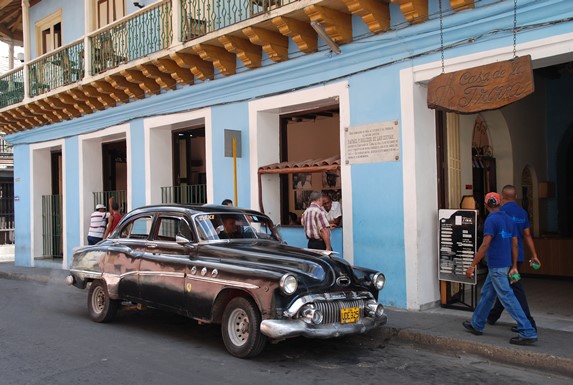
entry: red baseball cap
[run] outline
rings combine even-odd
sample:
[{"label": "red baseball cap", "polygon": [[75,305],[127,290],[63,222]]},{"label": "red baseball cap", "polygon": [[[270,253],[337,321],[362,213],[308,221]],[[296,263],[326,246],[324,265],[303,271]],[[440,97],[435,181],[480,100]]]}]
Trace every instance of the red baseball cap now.
[{"label": "red baseball cap", "polygon": [[493,207],[499,206],[501,203],[501,199],[499,194],[495,192],[490,192],[486,194],[485,198],[485,202],[488,206]]}]

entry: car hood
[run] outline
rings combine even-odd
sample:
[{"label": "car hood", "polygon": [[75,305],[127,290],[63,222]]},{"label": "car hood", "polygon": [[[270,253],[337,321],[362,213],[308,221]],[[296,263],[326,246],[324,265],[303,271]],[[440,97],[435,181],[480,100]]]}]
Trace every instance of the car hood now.
[{"label": "car hood", "polygon": [[255,269],[271,271],[283,274],[288,272],[297,274],[301,278],[305,278],[306,284],[319,283],[333,285],[337,277],[346,276],[353,278],[353,270],[349,263],[333,254],[329,255],[325,252],[303,249],[289,246],[275,242],[263,241],[242,242],[236,242],[203,244],[198,249],[198,257],[203,256],[211,258],[219,258],[227,263]]}]

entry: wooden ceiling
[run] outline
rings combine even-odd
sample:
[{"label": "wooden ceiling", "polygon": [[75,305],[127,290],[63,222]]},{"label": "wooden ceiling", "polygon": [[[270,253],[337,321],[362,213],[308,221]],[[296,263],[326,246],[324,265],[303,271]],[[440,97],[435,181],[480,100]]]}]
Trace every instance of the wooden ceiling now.
[{"label": "wooden ceiling", "polygon": [[23,46],[22,19],[22,15],[21,0],[0,0],[0,40],[8,44],[13,43],[18,46]]}]

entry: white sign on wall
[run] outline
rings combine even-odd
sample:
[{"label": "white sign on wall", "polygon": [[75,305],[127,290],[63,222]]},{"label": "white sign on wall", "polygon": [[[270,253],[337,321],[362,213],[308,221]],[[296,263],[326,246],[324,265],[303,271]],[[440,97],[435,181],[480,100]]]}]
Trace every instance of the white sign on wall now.
[{"label": "white sign on wall", "polygon": [[352,127],[345,129],[345,143],[347,164],[354,164],[380,162],[397,161],[400,159],[400,148],[399,125],[398,120],[394,121],[380,122],[366,125]]}]

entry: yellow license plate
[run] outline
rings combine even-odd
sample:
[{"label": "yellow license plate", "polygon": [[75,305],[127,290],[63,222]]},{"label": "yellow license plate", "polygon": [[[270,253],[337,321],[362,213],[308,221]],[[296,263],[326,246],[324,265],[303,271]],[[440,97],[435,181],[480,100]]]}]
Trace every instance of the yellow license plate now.
[{"label": "yellow license plate", "polygon": [[354,307],[352,308],[345,308],[340,310],[340,323],[343,324],[356,323],[359,319],[359,309],[358,307]]}]

